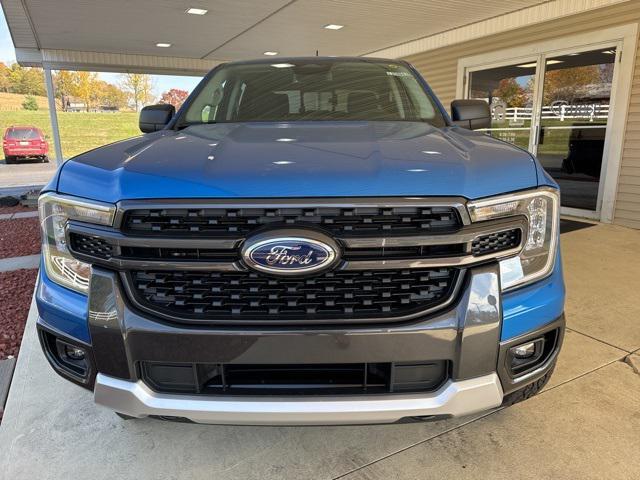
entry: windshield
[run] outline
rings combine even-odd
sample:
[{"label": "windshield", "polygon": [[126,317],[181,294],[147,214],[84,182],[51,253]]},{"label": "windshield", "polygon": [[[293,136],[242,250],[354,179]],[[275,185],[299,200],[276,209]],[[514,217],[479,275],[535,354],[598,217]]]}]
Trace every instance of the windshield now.
[{"label": "windshield", "polygon": [[358,121],[414,121],[427,122],[439,127],[445,125],[445,121],[435,104],[411,71],[401,64],[373,61],[311,59],[268,63],[231,64],[218,69],[206,82],[184,114],[180,126],[205,123],[268,121],[272,122],[353,120]]}]

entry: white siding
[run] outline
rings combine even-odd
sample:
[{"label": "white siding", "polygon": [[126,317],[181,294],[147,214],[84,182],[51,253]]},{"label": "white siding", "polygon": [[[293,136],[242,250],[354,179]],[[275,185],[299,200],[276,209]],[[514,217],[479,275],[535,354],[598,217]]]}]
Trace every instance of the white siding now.
[{"label": "white siding", "polygon": [[[555,20],[433,50],[406,57],[424,76],[446,107],[455,98],[457,78],[457,65],[460,58],[551,39],[558,38],[560,47],[562,36],[588,32],[620,25],[640,22],[640,1],[632,1]],[[636,57],[628,117],[625,133],[623,151],[614,216],[614,223],[640,229],[640,51],[632,52],[624,51],[624,55],[632,54]]]}]

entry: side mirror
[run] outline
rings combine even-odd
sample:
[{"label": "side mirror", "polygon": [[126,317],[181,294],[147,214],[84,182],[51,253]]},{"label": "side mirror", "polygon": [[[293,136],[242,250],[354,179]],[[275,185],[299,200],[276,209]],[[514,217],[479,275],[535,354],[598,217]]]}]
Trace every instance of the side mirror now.
[{"label": "side mirror", "polygon": [[154,132],[163,129],[168,124],[175,114],[175,106],[168,104],[159,104],[144,107],[141,111],[139,119],[139,128],[144,133]]},{"label": "side mirror", "polygon": [[491,128],[491,114],[489,105],[486,101],[480,100],[454,100],[451,104],[451,113],[454,124],[472,130],[487,128]]}]

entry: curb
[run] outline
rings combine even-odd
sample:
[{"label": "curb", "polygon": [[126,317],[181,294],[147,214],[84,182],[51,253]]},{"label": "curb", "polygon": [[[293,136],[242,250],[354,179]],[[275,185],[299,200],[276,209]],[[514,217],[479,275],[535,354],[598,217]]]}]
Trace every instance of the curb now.
[{"label": "curb", "polygon": [[5,407],[12,378],[16,363],[16,358],[14,357],[4,360],[0,360],[0,418],[4,413],[4,407]]}]

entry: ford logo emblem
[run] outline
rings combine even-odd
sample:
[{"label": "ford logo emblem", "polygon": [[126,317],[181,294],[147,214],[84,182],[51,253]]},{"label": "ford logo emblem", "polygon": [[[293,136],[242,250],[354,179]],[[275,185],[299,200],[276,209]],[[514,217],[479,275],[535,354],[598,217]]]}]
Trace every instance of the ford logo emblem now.
[{"label": "ford logo emblem", "polygon": [[273,274],[292,275],[316,272],[328,268],[333,265],[338,258],[338,246],[331,238],[314,231],[307,232],[299,230],[280,230],[250,238],[246,241],[242,251],[242,257],[247,265],[256,270]]}]

